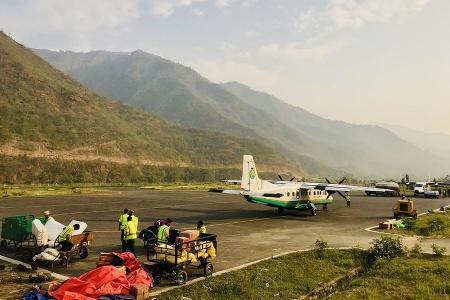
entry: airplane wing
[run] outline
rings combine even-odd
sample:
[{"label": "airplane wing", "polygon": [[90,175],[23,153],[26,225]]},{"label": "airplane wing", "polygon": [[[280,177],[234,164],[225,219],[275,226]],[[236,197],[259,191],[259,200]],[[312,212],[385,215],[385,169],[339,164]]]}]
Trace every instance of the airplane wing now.
[{"label": "airplane wing", "polygon": [[208,192],[220,193],[227,194],[235,194],[237,195],[242,194],[243,191],[241,190],[228,190],[216,188],[211,188],[213,189],[209,189]]},{"label": "airplane wing", "polygon": [[320,183],[303,183],[300,188],[300,189],[305,190],[315,189],[319,190],[323,190],[331,192],[341,192],[360,191],[379,192],[383,192],[390,191],[390,190],[372,187],[355,186],[349,185],[336,184]]}]

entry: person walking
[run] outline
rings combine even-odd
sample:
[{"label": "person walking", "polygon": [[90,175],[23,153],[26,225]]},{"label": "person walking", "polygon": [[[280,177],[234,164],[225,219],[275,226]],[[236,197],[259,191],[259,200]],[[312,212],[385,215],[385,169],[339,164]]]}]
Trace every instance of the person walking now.
[{"label": "person walking", "polygon": [[133,220],[132,216],[128,216],[127,221],[124,232],[125,233],[126,247],[126,252],[130,252],[134,255],[136,256],[134,248],[135,241],[137,237],[137,229],[135,223]]},{"label": "person walking", "polygon": [[119,231],[121,232],[121,236],[122,252],[125,252],[126,250],[126,243],[124,231],[127,223],[128,213],[129,210],[126,207],[123,211],[123,213],[119,218]]}]

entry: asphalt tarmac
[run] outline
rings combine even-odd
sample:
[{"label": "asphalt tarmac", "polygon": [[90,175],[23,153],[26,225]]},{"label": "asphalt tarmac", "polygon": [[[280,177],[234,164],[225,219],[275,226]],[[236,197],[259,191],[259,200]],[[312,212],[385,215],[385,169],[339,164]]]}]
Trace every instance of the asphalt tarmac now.
[{"label": "asphalt tarmac", "polygon": [[[345,200],[336,195],[334,204],[329,205],[328,211],[318,211],[317,216],[310,216],[308,212],[291,212],[286,216],[279,216],[276,209],[246,202],[244,198],[238,195],[229,195],[195,191],[171,191],[132,189],[120,189],[106,195],[89,195],[29,198],[4,198],[0,200],[0,217],[26,214],[41,215],[44,210],[50,210],[55,219],[66,225],[73,219],[86,222],[89,230],[94,231],[94,240],[89,249],[90,253],[89,258],[73,260],[68,269],[59,268],[54,271],[68,275],[78,275],[93,268],[100,252],[120,251],[120,234],[118,230],[118,219],[124,207],[133,209],[139,218],[139,229],[143,229],[157,220],[169,217],[174,220],[172,227],[179,229],[194,229],[198,220],[204,220],[209,233],[218,234],[218,255],[214,263],[216,271],[238,266],[256,260],[288,251],[311,248],[317,239],[324,239],[332,246],[340,247],[351,246],[367,247],[378,234],[365,231],[364,229],[392,217],[392,210],[398,198],[353,196],[351,207],[346,207]],[[416,207],[420,212],[450,204],[450,199],[414,199]],[[140,261],[145,261],[146,257],[142,241],[137,239],[136,246]],[[21,254],[9,249],[0,253],[3,255],[19,258]]]}]

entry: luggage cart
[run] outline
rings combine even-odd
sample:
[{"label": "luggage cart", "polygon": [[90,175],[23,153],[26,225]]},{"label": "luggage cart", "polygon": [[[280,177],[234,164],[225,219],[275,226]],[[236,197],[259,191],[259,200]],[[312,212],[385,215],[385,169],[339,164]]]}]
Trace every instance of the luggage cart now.
[{"label": "luggage cart", "polygon": [[[39,260],[32,263],[32,268],[37,268],[38,264],[49,264],[51,267],[52,272],[56,264],[60,265],[67,268],[73,258],[79,257],[79,258],[83,259],[87,258],[89,254],[88,247],[93,240],[94,236],[91,231],[85,231],[81,234],[72,236],[70,241],[73,243],[73,247],[68,251],[64,251],[58,250],[59,255],[52,260]],[[56,249],[60,248],[59,236],[55,241],[54,248]]]},{"label": "luggage cart", "polygon": [[[162,278],[169,279],[179,285],[185,284],[188,279],[188,272],[192,269],[202,269],[204,276],[211,276],[214,271],[214,267],[211,261],[212,259],[210,255],[205,255],[205,253],[209,253],[210,248],[217,246],[217,235],[209,234],[208,235],[186,242],[171,244],[167,242],[158,243],[153,249],[147,248],[147,260],[152,263],[147,265],[157,284]],[[195,257],[195,259],[190,259],[189,257]],[[183,259],[183,252],[185,256]]]},{"label": "luggage cart", "polygon": [[5,250],[11,245],[16,251],[23,250],[27,250],[24,254],[24,260],[30,260],[36,254],[42,252],[44,246],[39,246],[36,238],[32,233],[32,223],[36,216],[30,215],[22,215],[16,216],[6,217],[2,218],[2,225],[1,236],[0,249]]}]

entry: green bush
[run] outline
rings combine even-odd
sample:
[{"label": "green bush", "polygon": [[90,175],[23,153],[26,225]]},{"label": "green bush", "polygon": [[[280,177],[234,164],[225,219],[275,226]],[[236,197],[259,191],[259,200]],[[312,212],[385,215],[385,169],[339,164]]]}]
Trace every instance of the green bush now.
[{"label": "green bush", "polygon": [[325,253],[325,251],[328,247],[328,242],[322,239],[319,239],[315,241],[314,247],[314,251],[317,257],[319,258],[323,258]]},{"label": "green bush", "polygon": [[405,253],[405,249],[402,243],[399,238],[395,238],[387,236],[383,236],[379,239],[377,239],[372,242],[372,246],[368,249],[371,256],[374,260],[383,259],[391,259],[395,257],[401,256]]},{"label": "green bush", "polygon": [[432,247],[433,253],[437,256],[443,256],[443,254],[448,250],[444,247],[439,246],[436,244],[432,244],[431,249]]},{"label": "green bush", "polygon": [[421,248],[420,244],[415,244],[410,250],[409,252],[413,254],[421,254],[423,251],[422,246]]}]

